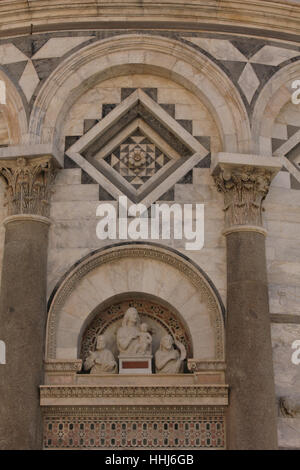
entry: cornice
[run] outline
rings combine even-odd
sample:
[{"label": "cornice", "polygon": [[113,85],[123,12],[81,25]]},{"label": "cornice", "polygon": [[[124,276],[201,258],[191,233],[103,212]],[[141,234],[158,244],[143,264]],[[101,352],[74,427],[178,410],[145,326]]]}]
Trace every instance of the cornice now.
[{"label": "cornice", "polygon": [[256,0],[241,1],[223,0],[190,0],[189,2],[172,0],[164,0],[159,2],[151,0],[133,1],[112,0],[108,2],[96,0],[34,0],[1,0],[0,5],[0,36],[24,35],[73,29],[145,29],[206,30],[222,32],[233,32],[281,39],[296,40],[300,33],[300,5],[291,1],[278,1]]}]

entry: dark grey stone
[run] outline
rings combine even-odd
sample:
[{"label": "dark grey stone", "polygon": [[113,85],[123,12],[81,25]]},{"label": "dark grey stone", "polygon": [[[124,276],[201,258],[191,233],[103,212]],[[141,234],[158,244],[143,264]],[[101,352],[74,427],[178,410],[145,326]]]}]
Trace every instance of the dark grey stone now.
[{"label": "dark grey stone", "polygon": [[272,323],[289,324],[300,324],[300,315],[282,314],[271,314],[270,317],[271,317],[271,321]]},{"label": "dark grey stone", "polygon": [[260,64],[250,63],[253,68],[257,77],[261,83],[262,84],[266,83],[279,69],[279,67],[275,66]]},{"label": "dark grey stone", "polygon": [[22,75],[27,64],[27,60],[15,63],[7,64],[3,67],[7,72],[8,74],[15,83],[18,83]]},{"label": "dark grey stone", "polygon": [[57,66],[60,61],[60,58],[43,58],[45,59],[40,59],[32,60],[32,62],[34,66],[40,80],[46,79],[50,74]]},{"label": "dark grey stone", "polygon": [[192,184],[193,182],[193,170],[191,170],[183,176],[176,184]]},{"label": "dark grey stone", "polygon": [[112,103],[114,104],[103,104],[102,107],[102,118],[103,118],[109,114],[116,106],[116,104]]},{"label": "dark grey stone", "polygon": [[227,310],[226,333],[226,360],[227,364],[226,379],[230,389],[230,405],[228,409],[227,424],[227,440],[229,449],[244,450],[264,449],[277,449],[277,413],[274,386],[274,380],[269,308],[264,236],[257,232],[234,232],[227,235]]},{"label": "dark grey stone", "polygon": [[99,201],[108,201],[115,200],[115,198],[102,187],[99,184]]},{"label": "dark grey stone", "polygon": [[175,119],[175,104],[161,104],[160,102],[160,106],[171,116]]},{"label": "dark grey stone", "polygon": [[174,193],[174,185],[173,187],[168,190],[168,191],[158,198],[158,201],[174,201],[175,196]]},{"label": "dark grey stone", "polygon": [[196,168],[210,168],[211,164],[211,155],[210,153],[200,161],[195,167]]},{"label": "dark grey stone", "polygon": [[87,173],[82,169],[81,172],[81,184],[97,184],[97,182]]},{"label": "dark grey stone", "polygon": [[6,344],[7,351],[6,364],[0,367],[0,414],[1,418],[0,437],[0,449],[41,449],[43,435],[41,409],[39,403],[39,387],[43,382],[43,364],[46,322],[46,289],[48,226],[40,221],[12,221],[6,226],[0,302],[0,337]]},{"label": "dark grey stone", "polygon": [[250,37],[245,38],[239,37],[241,38],[235,39],[230,41],[234,47],[235,46],[247,59],[249,59],[267,43],[263,40],[259,40],[254,38],[248,38]]},{"label": "dark grey stone", "polygon": [[66,155],[64,155],[64,168],[67,169],[75,168],[79,168],[79,165],[71,159]]},{"label": "dark grey stone", "polygon": [[288,139],[297,132],[298,132],[300,128],[299,126],[287,125],[286,128],[287,126],[287,131]]},{"label": "dark grey stone", "polygon": [[238,81],[243,70],[247,62],[229,61],[221,61],[223,65],[230,74],[231,78],[237,82]]},{"label": "dark grey stone", "polygon": [[125,100],[125,99],[133,93],[136,89],[137,88],[121,88],[121,101]]},{"label": "dark grey stone", "polygon": [[96,119],[84,119],[84,134],[89,131],[92,127],[100,121]]},{"label": "dark grey stone", "polygon": [[[300,184],[298,180],[296,180],[296,178],[292,175],[290,175],[291,187],[291,189],[295,189],[299,190],[300,188]],[[300,165],[298,165],[298,169],[300,169]]]},{"label": "dark grey stone", "polygon": [[177,122],[186,130],[191,134],[192,134],[192,120],[179,120],[178,118]]},{"label": "dark grey stone", "polygon": [[271,141],[272,147],[272,153],[273,153],[282,145],[287,141],[283,139],[274,138],[273,137]]}]

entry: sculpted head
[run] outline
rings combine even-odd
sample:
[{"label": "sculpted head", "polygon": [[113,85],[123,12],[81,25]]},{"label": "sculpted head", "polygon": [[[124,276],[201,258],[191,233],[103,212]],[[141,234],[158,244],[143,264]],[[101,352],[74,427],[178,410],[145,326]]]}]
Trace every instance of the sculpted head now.
[{"label": "sculpted head", "polygon": [[137,309],[133,307],[129,307],[125,313],[124,318],[122,324],[124,326],[136,326],[139,322],[139,317]]},{"label": "sculpted head", "polygon": [[97,338],[97,342],[96,349],[99,350],[103,350],[106,346],[106,341],[104,335],[99,335]]},{"label": "sculpted head", "polygon": [[140,328],[142,332],[148,332],[148,327],[147,323],[142,323]]},{"label": "sculpted head", "polygon": [[168,335],[163,336],[160,343],[160,349],[165,350],[171,350],[173,347],[174,341],[172,337],[173,336],[166,334]]}]

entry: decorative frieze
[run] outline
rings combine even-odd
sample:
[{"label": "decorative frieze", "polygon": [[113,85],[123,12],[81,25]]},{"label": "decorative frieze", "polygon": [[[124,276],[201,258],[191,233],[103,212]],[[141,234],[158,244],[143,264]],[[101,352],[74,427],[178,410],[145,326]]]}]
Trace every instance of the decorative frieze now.
[{"label": "decorative frieze", "polygon": [[80,371],[82,367],[82,361],[81,359],[77,360],[49,359],[48,360],[44,362],[45,366],[45,371],[51,373],[75,373]]},{"label": "decorative frieze", "polygon": [[67,407],[46,407],[44,414],[44,448],[103,449],[132,449],[139,448],[158,449],[225,448],[225,420],[223,407],[156,406],[152,407],[144,406],[130,407],[126,406],[106,407]]},{"label": "decorative frieze", "polygon": [[206,360],[188,359],[187,363],[187,367],[189,371],[193,372],[208,371],[224,371],[226,368],[226,364],[224,361]]},{"label": "decorative frieze", "polygon": [[20,157],[13,160],[2,160],[0,166],[0,174],[4,179],[6,183],[5,200],[5,204],[8,209],[8,215],[28,214],[48,217],[50,210],[50,199],[55,176],[55,170],[52,161],[52,157],[46,156],[45,157],[31,158]]},{"label": "decorative frieze", "polygon": [[106,398],[110,397],[117,398],[179,398],[217,397],[227,399],[228,393],[228,387],[224,385],[203,386],[197,385],[173,386],[89,386],[63,386],[54,385],[50,386],[40,386],[40,394],[41,400],[48,398],[54,398],[58,399],[69,398]]}]

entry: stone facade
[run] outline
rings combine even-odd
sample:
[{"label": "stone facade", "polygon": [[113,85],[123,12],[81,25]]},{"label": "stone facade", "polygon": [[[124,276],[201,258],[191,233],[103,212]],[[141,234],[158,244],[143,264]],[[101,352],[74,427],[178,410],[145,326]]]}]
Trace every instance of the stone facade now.
[{"label": "stone facade", "polygon": [[[293,2],[217,2],[173,5],[162,1],[160,5],[135,6],[125,3],[122,16],[112,3],[101,9],[84,0],[80,4],[65,0],[58,11],[43,0],[26,5],[16,0],[0,2],[0,13],[4,23],[0,33],[0,79],[6,83],[6,104],[0,104],[0,250],[5,316],[13,301],[5,279],[13,279],[12,244],[21,239],[23,233],[38,237],[37,225],[49,228],[49,239],[38,245],[45,268],[37,295],[42,303],[31,317],[33,322],[48,303],[38,335],[46,352],[30,385],[35,394],[40,385],[40,401],[34,415],[37,423],[43,414],[43,431],[39,431],[38,443],[25,443],[21,434],[10,442],[0,434],[0,447],[33,448],[52,448],[257,448],[276,447],[273,429],[268,430],[274,441],[255,442],[255,431],[249,427],[240,443],[232,436],[240,431],[228,409],[228,390],[236,388],[230,355],[236,345],[239,358],[244,346],[230,337],[230,317],[240,304],[254,337],[239,336],[254,354],[270,332],[270,348],[263,351],[264,357],[252,357],[246,375],[255,381],[255,362],[260,361],[268,377],[268,396],[272,403],[275,388],[276,402],[268,417],[276,415],[279,449],[300,448],[300,365],[292,363],[293,342],[300,340],[300,254],[299,250],[300,216],[300,105],[292,104],[292,82],[300,78],[300,7]],[[106,345],[117,360],[115,337],[126,309],[134,307],[151,329],[153,357],[164,334],[170,334],[185,347],[187,356],[180,374],[156,374],[153,362],[151,375],[131,376],[87,374],[82,368],[90,349],[95,350],[97,335],[105,335]],[[118,210],[118,197],[127,196],[130,204],[143,203],[148,210],[152,204],[204,204],[204,245],[201,250],[187,251],[184,238],[127,240],[117,235],[114,240],[100,240],[96,235],[98,205],[109,203]],[[244,407],[256,406],[257,415],[264,415],[266,405],[256,389],[252,405],[241,387]],[[9,324],[0,334],[9,352],[14,325]],[[0,387],[6,388],[8,363],[0,366]],[[241,273],[238,282],[246,282],[234,293],[234,271]],[[268,433],[267,423],[259,422],[257,436]],[[29,260],[32,247],[29,242],[23,246]],[[241,317],[232,329],[247,325]],[[13,4],[20,6],[18,19],[13,11]],[[22,309],[21,297],[14,308]],[[250,290],[243,290],[248,281]]]}]

